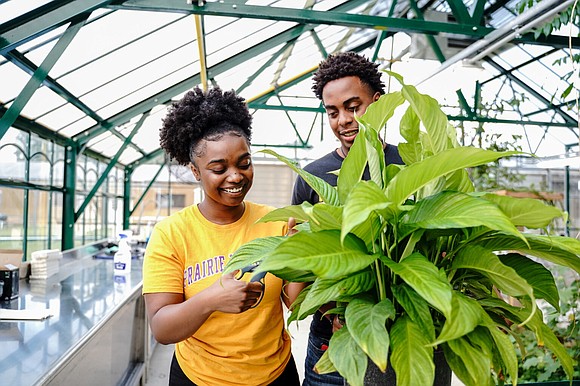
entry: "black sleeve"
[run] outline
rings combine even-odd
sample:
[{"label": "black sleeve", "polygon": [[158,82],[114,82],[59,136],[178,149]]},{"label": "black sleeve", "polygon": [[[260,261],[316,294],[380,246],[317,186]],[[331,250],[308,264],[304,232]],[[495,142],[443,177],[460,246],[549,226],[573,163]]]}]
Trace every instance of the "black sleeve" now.
[{"label": "black sleeve", "polygon": [[298,205],[306,201],[312,204],[316,204],[319,200],[318,196],[310,186],[306,183],[302,177],[298,176],[295,182],[292,194],[292,202],[291,200],[292,205]]}]

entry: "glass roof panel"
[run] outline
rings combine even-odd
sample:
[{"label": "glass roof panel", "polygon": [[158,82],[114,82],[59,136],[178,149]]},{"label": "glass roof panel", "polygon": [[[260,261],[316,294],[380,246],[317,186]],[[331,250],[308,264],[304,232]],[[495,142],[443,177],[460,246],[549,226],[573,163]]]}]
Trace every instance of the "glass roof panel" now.
[{"label": "glass roof panel", "polygon": [[65,101],[58,95],[51,90],[46,87],[39,87],[24,107],[22,111],[23,114],[34,119],[35,119],[40,115],[59,106],[63,105]]},{"label": "glass roof panel", "polygon": [[[73,125],[80,120],[85,119],[85,125],[92,125],[96,123],[92,118],[87,118],[84,113],[73,105],[67,103],[53,110],[50,110],[36,120],[38,122],[48,127],[56,128],[57,127],[68,127],[68,125]],[[68,131],[72,135],[76,134],[76,132]],[[80,129],[76,130],[80,132]]]},{"label": "glass roof panel", "polygon": [[[91,118],[87,116],[81,116],[83,118],[66,121],[65,120],[66,124],[60,128],[57,132],[67,137],[71,137],[76,135],[82,132],[87,128],[93,126],[96,122]],[[58,109],[58,113],[66,116],[66,111]]]},{"label": "glass roof panel", "polygon": [[0,64],[0,76],[2,80],[2,87],[0,87],[0,102],[5,103],[13,101],[22,90],[30,78],[30,76],[12,63],[7,61]]},{"label": "glass roof panel", "polygon": [[43,5],[52,2],[49,0],[37,0],[33,1],[0,1],[0,24],[4,23],[35,9]]}]

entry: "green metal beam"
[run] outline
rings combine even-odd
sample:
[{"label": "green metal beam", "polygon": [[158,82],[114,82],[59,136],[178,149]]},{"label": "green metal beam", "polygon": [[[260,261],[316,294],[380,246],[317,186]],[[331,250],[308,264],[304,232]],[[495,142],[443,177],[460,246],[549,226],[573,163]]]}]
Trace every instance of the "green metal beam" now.
[{"label": "green metal beam", "polygon": [[16,181],[18,180],[0,178],[0,186],[4,187],[21,189],[24,190],[35,190],[55,192],[63,192],[65,188],[55,187],[56,186],[41,185],[28,182]]},{"label": "green metal beam", "polygon": [[65,151],[64,176],[64,189],[62,215],[62,231],[61,250],[66,250],[74,248],[74,234],[75,212],[76,184],[76,171],[78,150],[76,146],[66,146]]},{"label": "green metal beam", "polygon": [[134,136],[139,130],[143,124],[145,120],[149,115],[149,111],[148,113],[143,114],[129,135],[119,149],[113,158],[111,163],[107,165],[107,166],[79,208],[75,213],[74,217],[76,222],[88,205],[102,184],[106,179],[109,173],[115,165],[119,158],[131,141]]},{"label": "green metal beam", "polygon": [[285,51],[288,47],[296,42],[297,38],[295,38],[284,45],[267,60],[257,71],[253,74],[236,90],[236,94],[239,94],[248,86],[267,68]]},{"label": "green metal beam", "polygon": [[473,23],[473,20],[467,8],[462,0],[447,0],[447,4],[448,4],[455,18],[459,23],[464,24],[472,24],[479,25],[479,23]]},{"label": "green metal beam", "polygon": [[[158,157],[164,154],[164,150],[160,148],[159,148],[155,150],[142,157],[127,165],[128,166],[125,167],[134,169],[134,168]],[[166,163],[166,161],[163,162]]]},{"label": "green metal beam", "polygon": [[474,24],[481,24],[485,23],[484,16],[485,10],[485,6],[487,2],[487,0],[477,0],[476,4],[473,10],[472,17]]},{"label": "green metal beam", "polygon": [[547,37],[544,34],[536,38],[533,33],[528,33],[523,35],[519,38],[515,38],[511,41],[514,43],[524,43],[534,45],[546,46],[563,49],[568,49],[571,43],[573,49],[577,49],[580,48],[580,37],[571,37],[559,35],[551,35]]},{"label": "green metal beam", "polygon": [[[427,40],[429,44],[433,50],[440,63],[445,63],[446,59],[438,43],[433,35],[426,35]],[[473,115],[473,112],[461,90],[456,90],[456,94],[460,105],[465,110],[468,115]],[[417,5],[415,0],[410,0],[410,5],[419,20],[424,20],[424,17],[421,11]]]},{"label": "green metal beam", "polygon": [[311,35],[319,51],[324,58],[328,57],[328,53],[322,42],[319,37],[315,30],[311,30]]},{"label": "green metal beam", "polygon": [[[547,106],[551,105],[550,101],[534,89],[513,74],[508,71],[499,64],[487,57],[486,56],[485,61],[499,71],[506,73],[506,77],[516,83],[526,91],[531,94]],[[553,111],[559,115],[567,123],[571,125],[566,127],[574,128],[578,128],[578,121],[573,118],[560,108],[554,106]],[[572,132],[576,135],[578,135],[575,130],[572,129]]]},{"label": "green metal beam", "polygon": [[[63,99],[77,108],[87,116],[98,122],[100,122],[102,126],[107,127],[111,133],[124,141],[124,137],[111,125],[90,108],[82,102],[75,96],[51,77],[47,75],[43,82],[44,85],[63,98]],[[26,72],[32,75],[39,70],[37,66],[27,58],[16,50],[11,50],[6,56],[7,59]],[[134,144],[130,144],[130,146],[140,153],[144,154],[143,150]]]},{"label": "green metal beam", "polygon": [[[51,77],[47,75],[43,82],[44,85],[64,99],[64,100],[73,105],[84,113],[84,114],[98,122],[104,121],[103,119],[74,95]],[[40,69],[35,64],[22,54],[15,50],[8,52],[5,56],[8,60],[24,71],[32,75]]]},{"label": "green metal beam", "polygon": [[540,55],[534,57],[513,67],[508,70],[507,69],[499,74],[486,80],[481,82],[481,85],[491,82],[501,77],[504,77],[507,73],[511,73],[532,63],[534,63],[545,57],[550,55],[559,50],[558,48],[554,48],[547,51]]},{"label": "green metal beam", "polygon": [[[55,132],[40,124],[34,121],[19,115],[15,122],[14,122],[12,126],[19,129],[37,134],[41,137],[45,139],[51,140],[60,145],[65,146],[70,145],[74,143],[71,139]],[[7,109],[0,105],[0,120],[6,113]]]},{"label": "green metal beam", "polygon": [[[333,10],[321,11],[305,9],[285,8],[280,7],[239,4],[234,7],[230,4],[223,2],[206,2],[202,7],[195,4],[189,5],[182,0],[130,0],[119,4],[114,4],[109,7],[115,9],[174,12],[238,18],[251,18],[293,22],[301,24],[313,24],[338,25],[348,27],[368,29],[400,31],[431,34],[437,34],[441,32],[471,36],[482,37],[492,32],[493,28],[477,26],[470,24],[459,24],[421,21],[412,19],[396,18],[340,12]],[[369,1],[361,2],[362,6]]]},{"label": "green metal beam", "polygon": [[324,113],[325,111],[322,107],[305,107],[299,106],[277,105],[270,105],[262,103],[254,102],[250,102],[247,106],[251,109],[266,110],[271,110],[294,111],[315,113]]},{"label": "green metal beam", "polygon": [[467,121],[472,122],[495,123],[508,124],[523,125],[540,126],[563,127],[573,129],[575,126],[569,123],[556,122],[538,121],[534,121],[512,120],[491,118],[487,117],[475,116],[471,117],[465,116],[456,116],[448,115],[448,120],[453,121]]},{"label": "green metal beam", "polygon": [[4,54],[29,41],[41,35],[68,23],[79,15],[92,12],[97,9],[104,7],[112,2],[112,0],[76,0],[72,1],[53,1],[36,9],[0,25],[0,54]]},{"label": "green metal beam", "polygon": [[[26,118],[20,115],[12,126],[17,129],[30,133],[33,133],[46,140],[53,141],[55,143],[64,147],[71,146],[76,146],[75,142],[69,138],[55,132],[36,122]],[[109,164],[112,160],[102,154],[90,149],[85,149],[84,154],[96,160]],[[0,118],[4,115],[7,110],[5,107],[0,106]],[[119,164],[116,166],[124,166]]]},{"label": "green metal beam", "polygon": [[123,194],[123,229],[129,229],[130,225],[130,213],[131,215],[130,206],[131,184],[131,176],[134,169],[125,169],[124,175]]},{"label": "green metal beam", "polygon": [[57,61],[64,52],[74,37],[78,32],[88,17],[88,14],[75,20],[67,29],[45,58],[32,77],[28,82],[10,107],[0,120],[0,139],[4,136],[7,131],[16,120],[24,107],[44,80]]},{"label": "green metal beam", "polygon": [[308,149],[312,148],[312,146],[308,144],[297,144],[299,145],[293,144],[252,144],[252,147],[276,148],[280,148],[301,149]]}]

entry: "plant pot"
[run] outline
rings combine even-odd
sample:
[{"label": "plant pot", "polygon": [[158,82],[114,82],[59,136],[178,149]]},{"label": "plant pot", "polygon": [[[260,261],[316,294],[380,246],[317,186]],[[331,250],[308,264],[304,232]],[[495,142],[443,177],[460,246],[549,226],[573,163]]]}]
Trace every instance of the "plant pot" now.
[{"label": "plant pot", "polygon": [[[370,360],[368,360],[368,365],[364,380],[364,385],[371,386],[396,386],[396,375],[389,361],[386,372],[384,373]],[[434,355],[435,371],[435,380],[433,386],[450,386],[451,384],[452,372],[444,356],[443,351],[435,351]]]}]

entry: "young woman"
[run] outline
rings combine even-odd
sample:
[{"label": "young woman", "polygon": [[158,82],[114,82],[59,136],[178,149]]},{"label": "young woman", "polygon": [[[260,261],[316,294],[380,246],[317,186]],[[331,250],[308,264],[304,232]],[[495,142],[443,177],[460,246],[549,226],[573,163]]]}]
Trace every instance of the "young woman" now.
[{"label": "young woman", "polygon": [[236,278],[234,274],[221,274],[231,254],[246,242],[261,237],[287,234],[288,226],[283,223],[255,223],[273,208],[243,201],[253,182],[253,169],[250,151],[251,125],[252,118],[243,99],[230,92],[223,92],[217,87],[206,93],[196,87],[171,107],[160,131],[160,144],[170,157],[183,165],[189,165],[195,177],[201,184],[204,194],[203,202],[183,209],[157,224],[150,238],[145,255],[143,289],[149,323],[156,340],[163,344],[176,343],[169,381],[169,385],[300,385],[290,346],[290,338],[284,327],[282,300],[288,306],[302,288],[302,284],[287,284],[268,273],[264,279],[264,284]]}]

